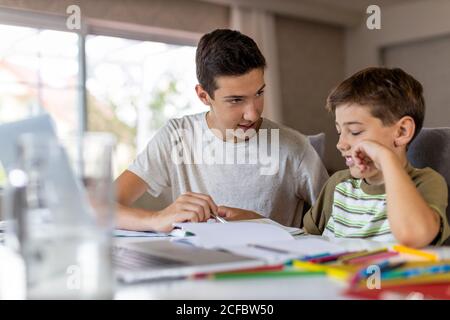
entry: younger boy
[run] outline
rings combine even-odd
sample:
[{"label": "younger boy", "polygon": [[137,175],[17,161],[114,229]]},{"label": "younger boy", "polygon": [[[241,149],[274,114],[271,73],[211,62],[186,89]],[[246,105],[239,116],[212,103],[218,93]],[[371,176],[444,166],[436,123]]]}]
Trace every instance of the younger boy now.
[{"label": "younger boy", "polygon": [[447,198],[447,186],[444,179],[436,172],[430,168],[420,169],[413,168],[406,158],[407,147],[419,132],[423,124],[425,109],[422,85],[411,76],[400,69],[368,68],[357,73],[344,81],[332,91],[327,100],[327,110],[334,113],[339,140],[337,146],[350,169],[337,172],[328,181],[322,190],[317,202],[303,218],[304,230],[312,234],[322,234],[329,237],[362,238],[387,242],[398,242],[411,247],[422,247],[432,244],[441,245],[450,234],[446,216]]}]

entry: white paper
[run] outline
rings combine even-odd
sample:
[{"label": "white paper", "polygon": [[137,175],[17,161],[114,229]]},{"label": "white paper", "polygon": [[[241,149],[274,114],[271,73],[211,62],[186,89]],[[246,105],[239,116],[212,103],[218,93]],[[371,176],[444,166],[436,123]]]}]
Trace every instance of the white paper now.
[{"label": "white paper", "polygon": [[277,241],[261,244],[251,243],[242,246],[230,247],[227,250],[234,253],[250,257],[259,258],[271,263],[281,263],[293,259],[298,259],[306,256],[322,254],[323,253],[328,253],[332,254],[339,253],[344,251],[342,247],[326,240],[306,237],[284,241]]},{"label": "white paper", "polygon": [[314,238],[304,237],[291,241],[275,241],[265,245],[271,248],[282,250],[299,255],[315,255],[324,253],[328,253],[332,254],[342,252],[343,250],[342,246],[332,242],[326,240]]},{"label": "white paper", "polygon": [[185,239],[198,246],[206,248],[228,248],[228,247],[245,245],[249,243],[266,243],[274,241],[280,241],[293,240],[293,237],[286,231],[274,225],[245,222],[236,222],[232,223],[179,223],[174,225],[186,231],[193,233],[195,237]]},{"label": "white paper", "polygon": [[303,229],[292,227],[288,227],[281,224],[275,221],[268,218],[262,218],[260,219],[255,219],[245,220],[241,220],[241,222],[247,222],[258,223],[269,224],[277,226],[285,230],[291,234],[293,236],[295,236],[300,235],[305,233]]}]

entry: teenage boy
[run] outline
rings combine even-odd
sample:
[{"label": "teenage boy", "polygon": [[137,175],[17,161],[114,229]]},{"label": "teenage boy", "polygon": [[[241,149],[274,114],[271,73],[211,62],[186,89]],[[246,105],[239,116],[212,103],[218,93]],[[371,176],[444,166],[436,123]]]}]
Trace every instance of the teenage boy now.
[{"label": "teenage boy", "polygon": [[[119,211],[117,222],[118,227],[133,230],[170,231],[173,223],[186,221],[201,222],[217,215],[231,220],[267,217],[289,226],[301,224],[304,201],[312,205],[328,176],[321,160],[304,135],[262,117],[265,85],[264,79],[265,59],[252,39],[236,31],[221,29],[204,35],[199,42],[196,54],[197,77],[199,82],[195,89],[200,100],[211,109],[207,112],[170,120],[153,138],[124,173],[116,180]],[[171,188],[173,203],[161,211],[153,211],[131,208],[132,203],[146,191],[157,197],[165,188]]]}]

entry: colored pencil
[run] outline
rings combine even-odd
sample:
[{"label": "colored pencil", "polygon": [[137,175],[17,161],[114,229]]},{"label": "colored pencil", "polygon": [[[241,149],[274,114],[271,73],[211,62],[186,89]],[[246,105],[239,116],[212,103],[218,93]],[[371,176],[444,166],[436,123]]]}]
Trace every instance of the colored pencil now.
[{"label": "colored pencil", "polygon": [[393,250],[398,252],[401,253],[408,254],[416,256],[423,258],[427,260],[435,261],[439,260],[439,256],[436,253],[428,252],[421,250],[415,249],[400,245],[393,245]]}]

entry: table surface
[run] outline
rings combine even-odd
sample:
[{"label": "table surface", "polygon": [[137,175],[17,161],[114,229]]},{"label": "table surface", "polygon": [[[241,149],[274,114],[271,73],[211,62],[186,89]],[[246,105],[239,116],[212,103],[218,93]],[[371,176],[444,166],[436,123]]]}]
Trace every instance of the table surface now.
[{"label": "table surface", "polygon": [[[323,275],[295,276],[275,278],[211,280],[212,279],[150,281],[131,284],[116,283],[114,292],[114,299],[143,299],[186,300],[253,300],[326,299],[330,300],[337,299],[350,299],[343,294],[346,287],[346,283],[329,278]],[[358,239],[340,239],[332,241],[341,245],[343,249],[349,251],[367,249],[371,250],[382,247],[386,247],[386,243],[377,242]],[[3,262],[9,261],[16,264],[10,264],[10,268],[7,274],[0,272],[0,279],[2,275],[8,277],[8,283],[23,282],[13,280],[15,276],[19,281],[24,276],[19,273],[21,262],[16,258],[12,258],[11,254],[6,251],[4,247],[0,245],[0,252]],[[165,238],[133,237],[116,237],[114,240],[116,244],[138,241],[151,241],[160,240]],[[438,252],[441,258],[450,259],[450,247],[431,248]],[[8,297],[15,298],[10,291],[12,287],[8,286],[7,291]],[[302,235],[297,237],[297,239],[308,237],[319,237]],[[2,295],[2,288],[0,288],[0,298]],[[4,262],[1,266],[7,266]]]},{"label": "table surface", "polygon": [[[281,299],[285,300],[294,299],[350,299],[342,294],[346,287],[346,283],[322,276],[306,276],[277,278],[210,280],[206,279],[194,280],[180,280],[148,282],[126,285],[118,283],[116,288],[115,299],[168,299],[191,300],[201,299],[206,300],[214,300],[249,299],[262,300],[266,299],[273,300]],[[374,249],[386,246],[388,244],[378,242],[356,239],[341,239],[334,241],[342,245],[343,249],[351,250]],[[437,249],[441,256],[450,257],[450,247]],[[115,238],[118,243],[130,241],[142,241],[142,238]],[[297,238],[308,237],[318,237],[316,236],[301,236]]]}]

